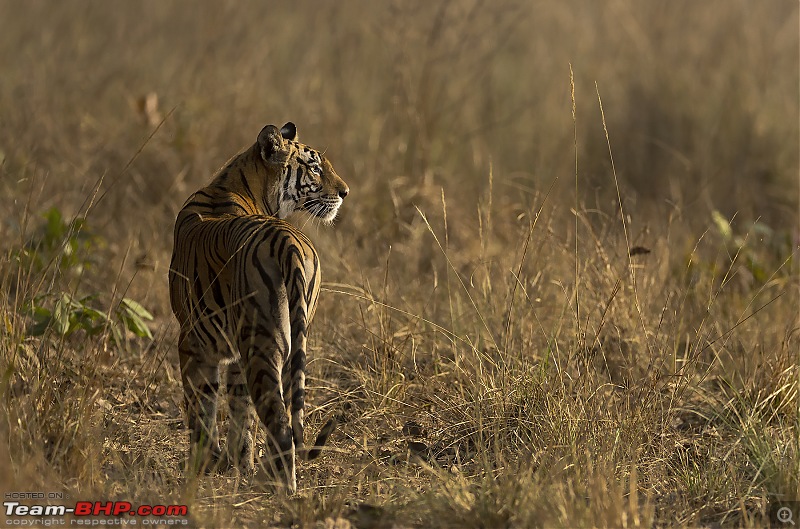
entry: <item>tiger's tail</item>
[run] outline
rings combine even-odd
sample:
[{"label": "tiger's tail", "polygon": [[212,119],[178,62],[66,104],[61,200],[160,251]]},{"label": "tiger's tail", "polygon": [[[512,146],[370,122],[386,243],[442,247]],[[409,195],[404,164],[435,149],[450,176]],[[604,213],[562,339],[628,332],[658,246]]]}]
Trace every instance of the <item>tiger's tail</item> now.
[{"label": "tiger's tail", "polygon": [[338,423],[335,417],[328,420],[322,428],[317,436],[313,446],[309,447],[303,445],[296,448],[297,453],[303,460],[308,461],[316,459],[321,453],[328,439],[335,429]]}]

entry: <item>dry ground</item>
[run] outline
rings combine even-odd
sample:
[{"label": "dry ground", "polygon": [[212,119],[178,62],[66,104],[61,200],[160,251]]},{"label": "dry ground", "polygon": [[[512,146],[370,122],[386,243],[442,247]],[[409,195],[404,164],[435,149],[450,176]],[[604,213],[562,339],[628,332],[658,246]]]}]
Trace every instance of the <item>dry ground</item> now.
[{"label": "dry ground", "polygon": [[[798,206],[798,3],[785,1],[422,1],[348,2],[0,2],[0,374],[0,490],[63,491],[77,499],[189,504],[191,522],[199,527],[510,527],[767,526],[770,504],[800,498]],[[321,254],[326,283],[311,335],[310,431],[335,413],[342,421],[324,458],[301,467],[299,493],[290,498],[259,480],[247,482],[230,475],[187,481],[182,471],[187,438],[166,280],[175,214],[185,198],[267,123],[295,122],[305,143],[325,150],[352,191],[334,228],[305,223]],[[119,311],[122,297],[137,301],[153,315],[150,340],[129,312]],[[39,324],[48,313],[55,316],[48,330]]]}]

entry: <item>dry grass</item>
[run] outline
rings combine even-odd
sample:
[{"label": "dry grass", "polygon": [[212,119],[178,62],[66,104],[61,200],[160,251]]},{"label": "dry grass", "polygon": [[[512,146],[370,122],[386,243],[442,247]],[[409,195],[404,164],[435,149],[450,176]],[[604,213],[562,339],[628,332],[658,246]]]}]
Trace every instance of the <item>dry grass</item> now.
[{"label": "dry grass", "polygon": [[[0,324],[0,489],[64,491],[79,499],[189,504],[197,526],[401,527],[766,526],[769,501],[800,499],[798,200],[798,7],[794,2],[584,2],[214,2],[197,9],[196,3],[4,2],[0,5],[0,208]],[[166,279],[174,217],[184,199],[267,123],[297,122],[303,141],[325,150],[352,189],[334,229],[307,227],[320,250],[326,283],[311,336],[311,431],[333,412],[343,419],[329,454],[301,468],[298,496],[290,498],[261,483],[224,476],[187,481],[181,473],[187,441]],[[111,314],[123,296],[138,300],[155,315],[153,342],[131,336],[113,342],[108,331],[30,337],[26,304],[47,305],[60,292],[98,296],[92,303]],[[20,257],[20,249],[43,238],[41,214],[53,207],[86,221],[76,259],[64,261],[62,245],[38,249],[41,265]],[[159,104],[138,104],[151,91]]]}]

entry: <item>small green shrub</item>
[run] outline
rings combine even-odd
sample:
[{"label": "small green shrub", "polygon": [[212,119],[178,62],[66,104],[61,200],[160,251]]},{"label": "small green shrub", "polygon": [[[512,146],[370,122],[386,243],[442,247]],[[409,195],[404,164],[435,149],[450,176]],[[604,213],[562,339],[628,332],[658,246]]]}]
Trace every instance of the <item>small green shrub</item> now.
[{"label": "small green shrub", "polygon": [[80,275],[90,263],[88,256],[89,252],[101,239],[85,229],[85,218],[77,217],[68,223],[64,218],[62,212],[54,206],[41,216],[45,221],[37,228],[34,236],[21,248],[12,252],[13,260],[17,262],[21,270],[27,270],[33,273],[43,272],[53,261],[60,272],[67,272],[74,275]]},{"label": "small green shrub", "polygon": [[61,336],[68,336],[79,330],[85,331],[87,335],[94,336],[102,333],[107,327],[114,342],[120,343],[123,336],[122,331],[123,327],[137,336],[153,340],[153,336],[146,321],[153,321],[153,316],[140,303],[128,298],[123,298],[110,314],[97,308],[97,295],[86,296],[78,299],[66,292],[53,295],[36,296],[27,311],[34,321],[27,328],[28,336],[42,336],[49,329]]},{"label": "small green shrub", "polygon": [[111,308],[103,308],[99,294],[78,295],[82,273],[91,265],[90,251],[105,242],[87,228],[85,219],[80,217],[67,221],[60,210],[54,207],[42,215],[44,222],[35,230],[35,236],[21,248],[11,252],[19,272],[34,275],[46,273],[54,266],[55,287],[48,292],[23,295],[22,312],[30,321],[25,332],[28,336],[43,336],[48,330],[59,336],[66,337],[83,330],[88,336],[96,336],[107,330],[114,343],[121,343],[125,329],[137,336],[153,340],[153,336],[147,322],[153,320],[152,314],[138,302],[129,298],[123,298]]}]

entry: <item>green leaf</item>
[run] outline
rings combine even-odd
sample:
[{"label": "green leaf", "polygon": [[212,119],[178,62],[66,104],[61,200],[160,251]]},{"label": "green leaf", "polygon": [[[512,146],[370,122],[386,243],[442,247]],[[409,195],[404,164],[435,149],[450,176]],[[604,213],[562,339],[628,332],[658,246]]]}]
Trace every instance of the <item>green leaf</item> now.
[{"label": "green leaf", "polygon": [[27,328],[27,334],[30,336],[42,336],[51,325],[51,319],[48,315],[48,317],[38,320]]},{"label": "green leaf", "polygon": [[52,322],[54,330],[62,336],[66,336],[70,330],[70,320],[72,300],[68,294],[64,293],[56,303],[52,313]]},{"label": "green leaf", "polygon": [[121,318],[129,330],[140,337],[146,337],[152,340],[153,336],[147,324],[137,315],[133,313],[128,313],[121,315]]},{"label": "green leaf", "polygon": [[154,320],[152,314],[148,311],[139,303],[129,298],[123,298],[120,303],[120,309],[118,313],[120,320],[124,323],[125,327],[139,337],[145,337],[152,340],[153,336],[145,320],[150,321]]},{"label": "green leaf", "polygon": [[151,313],[144,308],[141,304],[129,298],[123,298],[121,303],[125,308],[125,312],[132,314],[140,318],[145,320],[152,321],[153,317]]},{"label": "green leaf", "polygon": [[52,316],[52,311],[45,307],[36,305],[31,308],[30,312],[36,320],[48,319]]},{"label": "green leaf", "polygon": [[78,316],[77,328],[82,328],[91,336],[99,334],[109,322],[105,312],[84,305],[77,314]]}]

